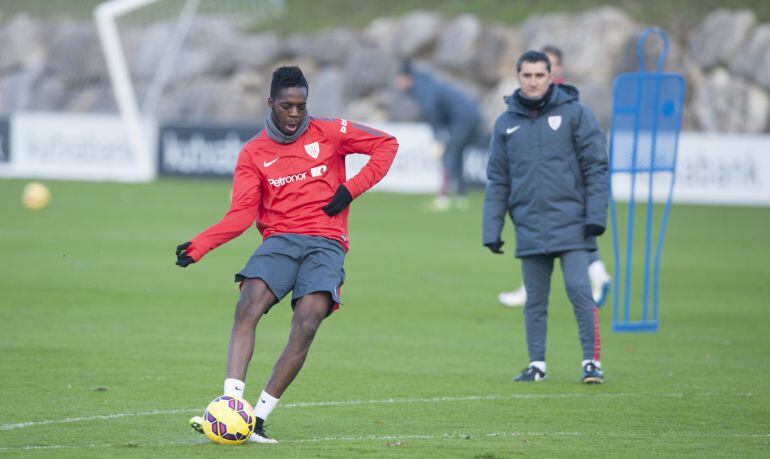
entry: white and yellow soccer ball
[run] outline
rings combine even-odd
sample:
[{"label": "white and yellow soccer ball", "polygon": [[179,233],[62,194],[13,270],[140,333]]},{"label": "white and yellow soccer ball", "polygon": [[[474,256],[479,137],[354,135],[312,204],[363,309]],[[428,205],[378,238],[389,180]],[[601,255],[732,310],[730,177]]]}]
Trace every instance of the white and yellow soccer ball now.
[{"label": "white and yellow soccer ball", "polygon": [[206,436],[216,444],[242,444],[248,440],[255,426],[255,418],[253,414],[253,407],[246,401],[240,398],[223,395],[213,400],[207,407],[203,415],[203,422],[202,427]]},{"label": "white and yellow soccer ball", "polygon": [[46,186],[39,182],[30,182],[24,187],[22,195],[22,203],[25,208],[32,211],[37,211],[46,208],[50,202],[51,198],[51,194]]}]

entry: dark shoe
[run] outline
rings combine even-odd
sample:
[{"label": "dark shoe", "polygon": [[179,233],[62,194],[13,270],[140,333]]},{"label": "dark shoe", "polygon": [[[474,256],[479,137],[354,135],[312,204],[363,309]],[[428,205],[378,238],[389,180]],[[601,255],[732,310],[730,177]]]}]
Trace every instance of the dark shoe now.
[{"label": "dark shoe", "polygon": [[546,380],[546,373],[542,371],[533,365],[523,369],[520,375],[514,378],[514,382],[527,382],[542,381]]},{"label": "dark shoe", "polygon": [[593,362],[587,362],[583,367],[582,377],[581,381],[585,384],[601,384],[603,381],[603,374],[600,368]]},{"label": "dark shoe", "polygon": [[265,432],[264,420],[258,417],[255,417],[255,425],[254,430],[249,439],[250,442],[263,443],[270,444],[274,444],[278,443],[278,441],[267,436]]}]

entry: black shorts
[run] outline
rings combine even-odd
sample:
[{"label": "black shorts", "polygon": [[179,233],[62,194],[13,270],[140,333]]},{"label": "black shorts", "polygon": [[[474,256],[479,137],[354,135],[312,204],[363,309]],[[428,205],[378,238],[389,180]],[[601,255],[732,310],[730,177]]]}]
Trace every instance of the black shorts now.
[{"label": "black shorts", "polygon": [[276,303],[283,299],[289,292],[293,292],[291,303],[293,308],[300,297],[317,292],[328,292],[334,302],[328,314],[339,308],[341,302],[340,291],[345,278],[343,266],[345,253],[341,245],[336,241],[322,237],[293,234],[282,234],[268,237],[252,255],[242,270],[235,275],[235,282],[241,282],[246,279],[261,278],[276,296]]}]

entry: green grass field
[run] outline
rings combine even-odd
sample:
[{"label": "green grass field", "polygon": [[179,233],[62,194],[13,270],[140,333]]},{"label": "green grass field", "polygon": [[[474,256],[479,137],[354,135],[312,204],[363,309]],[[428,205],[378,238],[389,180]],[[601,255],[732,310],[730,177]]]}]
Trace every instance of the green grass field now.
[{"label": "green grass field", "polygon": [[[421,210],[426,197],[370,193],[355,202],[351,218],[352,249],[346,262],[345,306],[322,326],[305,368],[269,419],[269,433],[282,442],[278,445],[216,446],[191,431],[186,422],[222,391],[226,348],[237,289],[231,280],[260,240],[253,229],[184,271],[173,265],[173,248],[219,218],[227,208],[227,182],[166,180],[147,185],[49,182],[54,201],[45,212],[27,212],[18,204],[23,181],[2,180],[0,188],[0,456],[131,457],[443,457],[489,458],[519,456],[767,456],[770,449],[770,262],[770,210],[674,206],[663,261],[661,331],[655,334],[615,334],[610,331],[611,310],[601,310],[605,385],[581,386],[576,325],[558,271],[554,274],[548,347],[549,381],[516,385],[510,380],[527,363],[522,312],[497,305],[496,293],[519,285],[519,263],[511,256],[513,237],[507,228],[506,256],[494,256],[480,246],[480,194],[473,195],[473,211],[434,215]],[[260,391],[287,336],[291,310],[284,301],[260,323],[246,394],[252,400]],[[607,263],[612,266],[609,236],[600,241]]]},{"label": "green grass field", "polygon": [[[283,17],[257,25],[258,29],[271,30],[281,34],[302,33],[315,33],[331,27],[347,27],[362,28],[378,17],[399,17],[417,9],[432,11],[450,17],[468,13],[476,15],[483,20],[507,24],[519,24],[532,15],[555,14],[574,14],[607,5],[622,9],[635,20],[648,25],[655,25],[670,29],[696,24],[716,8],[749,9],[756,15],[759,22],[766,22],[770,17],[770,4],[765,0],[648,0],[642,2],[635,0],[548,0],[526,1],[483,0],[391,0],[386,2],[351,0],[282,0],[285,13]],[[105,0],[0,0],[0,20],[23,12],[42,18],[71,18],[79,20],[92,20],[94,8]],[[164,0],[163,4],[145,7],[144,11],[154,11],[161,15],[177,14],[183,7],[187,0]],[[267,3],[256,0],[226,0],[230,8],[250,11],[254,4]],[[212,5],[222,1],[206,0],[201,7],[204,11]]]}]

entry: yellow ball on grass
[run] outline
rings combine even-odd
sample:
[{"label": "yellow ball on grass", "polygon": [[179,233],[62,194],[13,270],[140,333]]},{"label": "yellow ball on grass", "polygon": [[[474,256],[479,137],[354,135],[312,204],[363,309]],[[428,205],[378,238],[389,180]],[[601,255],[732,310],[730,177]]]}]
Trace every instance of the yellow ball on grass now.
[{"label": "yellow ball on grass", "polygon": [[51,194],[48,188],[43,184],[39,182],[29,182],[24,188],[22,195],[22,203],[25,208],[32,211],[38,211],[44,209],[49,205],[51,198]]},{"label": "yellow ball on grass", "polygon": [[207,437],[215,443],[222,444],[241,444],[246,442],[254,429],[255,423],[252,406],[246,401],[240,398],[223,395],[212,401],[207,407],[203,415],[203,430]]}]

